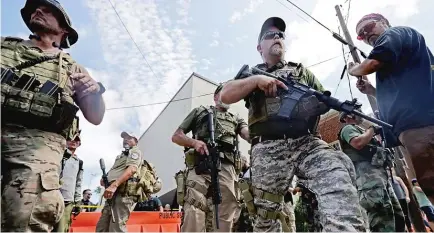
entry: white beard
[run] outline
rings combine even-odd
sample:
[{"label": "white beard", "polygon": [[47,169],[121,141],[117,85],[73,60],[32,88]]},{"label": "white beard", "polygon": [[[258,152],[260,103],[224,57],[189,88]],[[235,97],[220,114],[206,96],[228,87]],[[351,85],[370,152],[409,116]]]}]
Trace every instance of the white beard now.
[{"label": "white beard", "polygon": [[228,110],[230,108],[230,104],[227,104],[223,103],[220,101],[221,102],[217,104],[218,106],[226,110]]}]

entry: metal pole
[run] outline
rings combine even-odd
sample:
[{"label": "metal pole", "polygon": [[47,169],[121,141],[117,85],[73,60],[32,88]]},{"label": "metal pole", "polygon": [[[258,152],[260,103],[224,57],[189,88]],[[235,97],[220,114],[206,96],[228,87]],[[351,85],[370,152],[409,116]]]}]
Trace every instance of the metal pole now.
[{"label": "metal pole", "polygon": [[[350,49],[351,54],[354,62],[361,63],[360,57],[359,56],[354,46],[351,36],[345,23],[345,21],[341,12],[340,9],[339,5],[336,5],[335,7],[338,18],[343,32],[346,40]],[[375,98],[373,96],[367,95],[367,97],[370,103],[373,112],[377,111],[378,109],[377,103]],[[362,77],[357,77],[360,78]]]},{"label": "metal pole", "polygon": [[[396,169],[397,175],[401,177],[409,190],[411,202],[409,204],[409,212],[413,219],[413,224],[417,232],[426,232],[425,226],[423,225],[423,221],[420,212],[417,207],[417,203],[415,201],[412,190],[412,186],[408,180],[407,176],[405,175],[405,171],[402,166],[402,162],[398,163]],[[354,46],[354,44],[342,14],[340,10],[340,6],[336,4],[335,8],[343,33],[350,49],[351,54],[354,62],[361,63],[360,58]],[[376,99],[374,97],[367,95],[369,101],[372,109],[374,113],[378,110]],[[396,153],[402,153],[401,148],[395,146]],[[362,77],[358,77],[359,79]]]}]

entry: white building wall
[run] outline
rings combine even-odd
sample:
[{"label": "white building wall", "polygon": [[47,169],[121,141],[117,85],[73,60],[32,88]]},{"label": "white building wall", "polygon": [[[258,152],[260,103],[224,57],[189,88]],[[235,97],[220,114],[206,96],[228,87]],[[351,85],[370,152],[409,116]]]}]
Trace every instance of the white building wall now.
[{"label": "white building wall", "polygon": [[[184,119],[192,109],[201,105],[214,105],[213,94],[218,84],[193,73],[189,80],[184,84],[172,100],[184,98],[192,98],[185,100],[170,102],[140,138],[138,144],[144,155],[145,159],[154,164],[163,183],[162,190],[156,195],[161,195],[175,188],[176,184],[174,179],[175,173],[184,168],[184,148],[173,143],[171,140],[172,135]],[[229,111],[240,116],[247,122],[247,110],[244,106],[244,100],[232,105]],[[240,150],[242,155],[248,156],[247,152],[251,145],[240,138]],[[191,132],[187,135],[191,136]]]},{"label": "white building wall", "polygon": [[174,96],[173,100],[187,98],[189,99],[172,102],[168,104],[140,138],[138,144],[146,160],[154,164],[163,183],[162,189],[158,195],[163,194],[175,187],[174,175],[176,172],[184,167],[183,148],[176,145],[171,141],[171,137],[181,122],[183,117],[189,113],[191,109],[192,83],[192,79],[189,79],[181,88],[178,93]]}]

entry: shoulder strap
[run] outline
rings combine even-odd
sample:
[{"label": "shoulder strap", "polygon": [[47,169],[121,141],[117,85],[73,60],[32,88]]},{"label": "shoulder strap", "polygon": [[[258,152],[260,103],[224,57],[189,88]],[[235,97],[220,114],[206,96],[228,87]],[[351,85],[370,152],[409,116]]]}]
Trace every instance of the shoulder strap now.
[{"label": "shoulder strap", "polygon": [[9,41],[20,42],[24,41],[24,39],[17,37],[8,36],[6,37],[2,37],[2,41]]},{"label": "shoulder strap", "polygon": [[83,160],[79,159],[79,171],[83,170]]}]

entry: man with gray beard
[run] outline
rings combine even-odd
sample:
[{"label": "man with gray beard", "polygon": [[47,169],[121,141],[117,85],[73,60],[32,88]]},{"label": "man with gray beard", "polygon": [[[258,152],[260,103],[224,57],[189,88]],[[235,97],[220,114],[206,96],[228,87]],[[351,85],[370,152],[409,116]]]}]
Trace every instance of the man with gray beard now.
[{"label": "man with gray beard", "polygon": [[[348,232],[365,231],[355,186],[355,170],[351,161],[344,153],[335,150],[315,135],[320,115],[330,110],[313,95],[300,99],[294,106],[293,110],[287,118],[278,115],[284,92],[278,92],[278,89],[288,90],[282,81],[263,75],[238,75],[234,79],[226,83],[222,91],[219,101],[225,104],[231,104],[244,99],[249,110],[249,117],[248,122],[251,141],[252,187],[251,187],[257,214],[257,220],[254,227],[254,232],[282,232],[282,223],[287,215],[283,212],[284,202],[284,197],[295,174],[301,184],[313,192],[317,198],[321,224],[325,231],[344,231]],[[284,42],[286,25],[282,18],[273,17],[266,20],[262,26],[256,47],[264,62],[255,67],[286,79],[291,78],[318,91],[323,92],[324,88],[315,76],[301,64],[284,60],[285,46]]]}]

